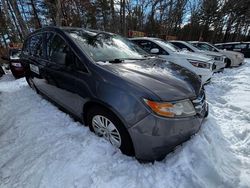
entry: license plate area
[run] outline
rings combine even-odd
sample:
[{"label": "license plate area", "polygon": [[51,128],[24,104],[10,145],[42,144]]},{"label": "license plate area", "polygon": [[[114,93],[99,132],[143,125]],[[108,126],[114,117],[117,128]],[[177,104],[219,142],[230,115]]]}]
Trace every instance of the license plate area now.
[{"label": "license plate area", "polygon": [[39,69],[39,67],[35,65],[31,64],[29,64],[30,70],[35,73],[38,74],[40,74]]}]

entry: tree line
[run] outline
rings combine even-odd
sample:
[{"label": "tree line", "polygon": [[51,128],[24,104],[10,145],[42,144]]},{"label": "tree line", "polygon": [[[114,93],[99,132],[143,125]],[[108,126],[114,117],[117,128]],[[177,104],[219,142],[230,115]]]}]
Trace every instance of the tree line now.
[{"label": "tree line", "polygon": [[9,42],[22,42],[27,35],[36,29],[49,25],[79,27],[97,29],[117,33],[127,37],[129,29],[144,32],[149,36],[163,37],[166,36],[174,36],[182,40],[202,40],[212,42],[243,41],[250,40],[250,0],[0,0],[0,39],[1,45],[7,46]]}]

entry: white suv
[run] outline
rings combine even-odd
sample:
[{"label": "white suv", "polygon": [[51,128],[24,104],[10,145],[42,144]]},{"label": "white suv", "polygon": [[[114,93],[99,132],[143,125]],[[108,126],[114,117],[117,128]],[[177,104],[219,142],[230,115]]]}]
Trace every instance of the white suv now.
[{"label": "white suv", "polygon": [[145,37],[141,37],[139,38],[131,38],[130,40],[134,42],[147,52],[151,54],[157,55],[160,57],[186,68],[200,76],[203,84],[209,82],[211,78],[213,73],[213,69],[215,68],[214,61],[210,58],[206,56],[194,53],[187,52],[183,51],[181,51],[173,45],[161,39],[155,38]]},{"label": "white suv", "polygon": [[220,53],[216,52],[207,51],[201,50],[197,48],[190,43],[185,41],[180,41],[176,40],[178,41],[169,41],[173,44],[183,50],[189,51],[192,52],[206,55],[213,58],[215,62],[216,67],[214,72],[219,72],[223,71],[226,65],[226,56]]},{"label": "white suv", "polygon": [[244,55],[242,53],[226,50],[221,50],[209,43],[208,42],[192,41],[191,43],[196,47],[202,50],[217,52],[224,54],[227,57],[226,62],[226,67],[231,67],[238,66],[244,63]]}]

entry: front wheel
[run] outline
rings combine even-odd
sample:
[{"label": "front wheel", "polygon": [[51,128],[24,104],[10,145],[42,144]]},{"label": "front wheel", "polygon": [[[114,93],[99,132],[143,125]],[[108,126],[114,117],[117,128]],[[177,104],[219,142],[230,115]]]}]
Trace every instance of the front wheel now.
[{"label": "front wheel", "polygon": [[31,89],[32,89],[38,93],[38,91],[33,81],[31,76],[25,76],[27,82]]},{"label": "front wheel", "polygon": [[230,68],[231,66],[231,61],[228,57],[226,60],[226,64],[225,68]]},{"label": "front wheel", "polygon": [[134,155],[134,151],[132,141],[129,134],[128,134],[127,130],[120,120],[110,111],[102,107],[96,107],[90,109],[87,116],[87,123],[91,131],[95,133],[97,135],[101,137],[102,137],[108,141],[114,146],[120,149],[123,153],[127,155],[132,156]]}]

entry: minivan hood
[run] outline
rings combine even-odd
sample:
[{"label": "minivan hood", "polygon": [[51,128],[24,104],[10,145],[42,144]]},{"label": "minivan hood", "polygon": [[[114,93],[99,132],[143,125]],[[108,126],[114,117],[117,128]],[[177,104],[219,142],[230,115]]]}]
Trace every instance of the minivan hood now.
[{"label": "minivan hood", "polygon": [[200,80],[197,75],[180,66],[162,59],[155,58],[146,60],[130,62],[125,62],[117,64],[103,64],[103,68],[104,67],[113,73],[126,80],[133,84],[137,84],[152,92],[158,96],[162,101],[172,101],[185,99],[190,98],[195,98],[200,91],[202,85]]},{"label": "minivan hood", "polygon": [[190,59],[199,61],[210,62],[208,61],[212,60],[212,58],[202,54],[192,52],[188,51],[179,51],[181,52],[176,52],[177,57],[179,55],[180,55],[185,58],[188,59]]}]

